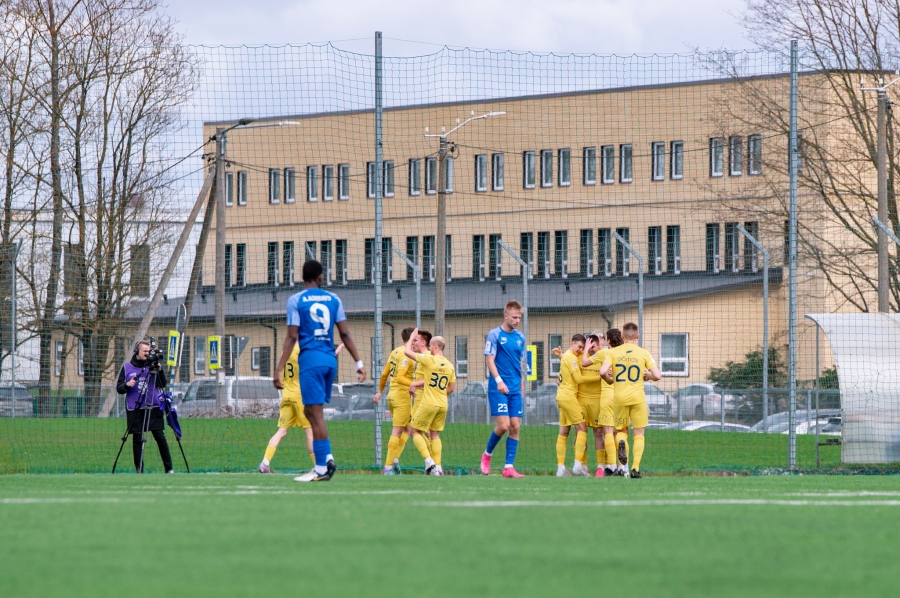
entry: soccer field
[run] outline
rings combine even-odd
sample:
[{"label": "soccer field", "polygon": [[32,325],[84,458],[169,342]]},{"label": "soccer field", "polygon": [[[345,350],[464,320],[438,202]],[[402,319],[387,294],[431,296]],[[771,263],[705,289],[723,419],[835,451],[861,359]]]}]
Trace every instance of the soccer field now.
[{"label": "soccer field", "polygon": [[340,474],[330,483],[303,486],[282,475],[204,474],[196,475],[0,476],[0,595],[12,597],[49,596],[416,596],[542,596],[577,593],[649,596],[896,596],[900,490],[897,477],[772,476],[768,477],[649,477],[642,480],[529,477],[522,480],[468,476],[437,478],[414,475],[392,477]]}]

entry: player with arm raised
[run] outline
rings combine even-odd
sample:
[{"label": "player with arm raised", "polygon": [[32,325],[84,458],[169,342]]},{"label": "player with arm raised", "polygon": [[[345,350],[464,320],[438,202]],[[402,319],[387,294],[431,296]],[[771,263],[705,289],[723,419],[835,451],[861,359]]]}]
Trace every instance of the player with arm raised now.
[{"label": "player with arm raised", "polygon": [[600,371],[601,376],[612,375],[614,388],[614,413],[619,462],[627,463],[627,449],[626,444],[629,420],[634,427],[633,456],[630,477],[637,479],[641,477],[640,464],[645,444],[644,433],[649,421],[649,416],[644,389],[644,380],[661,380],[661,373],[650,353],[635,344],[640,336],[637,325],[629,321],[622,328],[624,344],[611,349]]},{"label": "player with arm raised", "polygon": [[276,388],[283,389],[282,374],[295,344],[299,344],[298,366],[304,413],[313,431],[313,450],[315,457],[315,469],[308,474],[295,478],[296,482],[329,481],[337,469],[333,458],[327,425],[324,418],[323,404],[330,403],[332,388],[337,369],[337,362],[334,350],[333,329],[336,325],[343,343],[355,361],[355,368],[359,383],[367,378],[364,366],[348,328],[341,300],[334,294],[320,288],[323,281],[323,267],[317,260],[309,260],[303,264],[302,273],[304,290],[291,296],[287,303],[287,331],[280,360],[275,372],[273,383]]},{"label": "player with arm raised", "polygon": [[[608,352],[605,334],[600,331],[596,331],[588,337],[581,358],[581,366],[584,374],[592,373],[596,375],[596,380],[579,385],[579,400],[586,412],[587,425],[593,433],[597,464],[595,477],[602,478],[613,469],[616,455],[612,435],[613,423],[613,387],[598,375]],[[607,447],[605,436],[607,428],[609,432],[609,442]]]},{"label": "player with arm raised", "polygon": [[522,306],[516,301],[509,301],[504,308],[503,324],[488,333],[484,352],[490,376],[488,383],[488,398],[491,415],[495,417],[495,427],[490,436],[481,460],[481,472],[485,475],[489,475],[492,456],[493,452],[503,435],[508,433],[506,444],[506,457],[502,476],[508,478],[518,478],[525,477],[514,469],[514,464],[519,438],[521,421],[524,407],[521,384],[525,369],[524,358],[526,348],[524,335],[517,330],[522,318]]},{"label": "player with arm raised", "polygon": [[[407,431],[411,418],[411,398],[409,393],[415,362],[404,355],[404,344],[392,350],[379,381],[379,390],[374,397],[374,403],[379,404],[386,384],[389,378],[390,382],[387,403],[391,414],[393,427],[389,441],[385,463],[382,473],[386,475],[400,474],[399,460],[409,436]],[[402,330],[401,337],[404,343],[410,339],[414,328],[409,327]]]},{"label": "player with arm raised", "polygon": [[[561,357],[559,368],[559,386],[556,399],[559,411],[559,434],[557,440],[556,449],[558,466],[556,476],[561,477],[571,475],[591,477],[587,467],[580,460],[586,453],[587,438],[584,408],[578,400],[578,391],[579,385],[599,380],[600,376],[591,372],[583,373],[580,364],[580,357],[585,345],[585,337],[581,334],[574,334],[571,339],[570,347]],[[568,436],[572,427],[576,428],[575,453],[575,461],[571,473],[565,467],[565,461]]]}]

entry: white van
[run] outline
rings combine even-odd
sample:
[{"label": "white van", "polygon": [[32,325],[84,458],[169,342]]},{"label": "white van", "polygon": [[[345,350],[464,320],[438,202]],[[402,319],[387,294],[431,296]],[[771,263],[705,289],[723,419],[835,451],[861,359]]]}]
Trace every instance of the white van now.
[{"label": "white van", "polygon": [[217,408],[216,402],[217,386],[215,378],[200,378],[191,382],[181,401],[176,401],[179,417],[240,417],[277,418],[281,399],[280,391],[273,386],[273,377],[246,376],[234,377],[225,377],[225,394],[223,406]]}]

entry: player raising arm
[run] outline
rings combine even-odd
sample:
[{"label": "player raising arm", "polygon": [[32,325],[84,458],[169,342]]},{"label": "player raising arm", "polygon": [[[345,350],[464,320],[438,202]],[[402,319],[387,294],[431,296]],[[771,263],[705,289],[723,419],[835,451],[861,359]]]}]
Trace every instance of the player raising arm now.
[{"label": "player raising arm", "polygon": [[[388,378],[390,383],[387,402],[392,418],[393,425],[383,471],[383,475],[394,475],[400,473],[399,458],[409,437],[407,430],[411,417],[411,403],[409,389],[412,379],[415,362],[404,355],[405,346],[401,345],[392,351],[386,364],[379,381],[379,390],[374,397],[374,403],[379,404]],[[404,343],[409,340],[414,328],[409,327],[402,330],[401,337]]]},{"label": "player raising arm", "polygon": [[275,372],[273,383],[276,388],[283,389],[282,374],[295,344],[299,344],[299,358],[300,386],[305,415],[313,430],[313,450],[315,457],[315,469],[308,474],[295,478],[296,481],[330,481],[337,468],[333,458],[327,425],[324,418],[323,404],[330,403],[332,388],[337,369],[337,362],[334,351],[333,328],[337,326],[343,343],[356,362],[355,367],[359,382],[365,381],[366,375],[364,366],[348,328],[341,300],[334,294],[320,288],[323,281],[323,267],[317,260],[309,260],[303,264],[302,273],[304,290],[291,296],[287,303],[287,331],[280,360]]},{"label": "player raising arm", "polygon": [[[570,348],[562,355],[559,367],[559,386],[556,399],[559,410],[559,433],[556,448],[558,466],[556,475],[560,477],[570,475],[591,476],[581,459],[586,453],[586,425],[584,409],[578,400],[578,385],[599,380],[599,374],[583,373],[580,366],[580,356],[584,348],[585,338],[582,334],[574,334],[571,339]],[[571,473],[565,467],[568,434],[572,426],[576,428],[575,453],[575,461]]]}]

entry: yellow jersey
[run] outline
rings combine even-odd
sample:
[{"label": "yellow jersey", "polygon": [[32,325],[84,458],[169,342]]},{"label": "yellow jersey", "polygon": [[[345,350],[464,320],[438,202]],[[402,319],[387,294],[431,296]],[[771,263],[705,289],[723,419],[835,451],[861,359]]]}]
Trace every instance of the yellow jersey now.
[{"label": "yellow jersey", "polygon": [[393,399],[409,399],[409,387],[412,382],[412,374],[415,362],[405,356],[405,346],[399,346],[392,351],[389,357],[381,376],[379,383],[379,391],[383,391],[389,378],[390,380],[389,397]]},{"label": "yellow jersey", "polygon": [[559,385],[557,396],[557,401],[571,400],[578,401],[578,395],[579,385],[592,381],[594,376],[586,375],[582,372],[580,364],[580,356],[575,355],[571,350],[567,350],[561,358],[558,381]]},{"label": "yellow jersey", "polygon": [[299,349],[299,345],[295,343],[289,358],[284,368],[282,380],[283,384],[282,395],[282,400],[287,400],[301,402],[301,392],[299,384],[299,369],[298,365]]},{"label": "yellow jersey", "polygon": [[421,371],[425,384],[422,391],[420,391],[421,405],[435,406],[444,408],[448,408],[447,387],[456,381],[455,371],[451,363],[443,356],[435,356],[428,354],[417,354],[416,360],[418,365],[417,374]]},{"label": "yellow jersey", "polygon": [[[613,386],[600,379],[598,382],[590,382],[579,387],[580,398],[612,400],[614,395]],[[610,349],[605,348],[598,351],[590,357],[591,365],[586,367],[582,366],[582,371],[596,373],[599,377],[599,371],[609,354]]]},{"label": "yellow jersey", "polygon": [[604,363],[609,363],[614,381],[614,401],[616,405],[635,405],[646,403],[644,388],[644,372],[656,366],[656,362],[646,350],[631,343],[626,343],[618,347],[611,349]]},{"label": "yellow jersey", "polygon": [[[419,366],[418,360],[414,365],[413,381],[423,380],[424,378],[422,367]],[[424,355],[431,356],[432,354],[429,349],[420,355]]]}]

